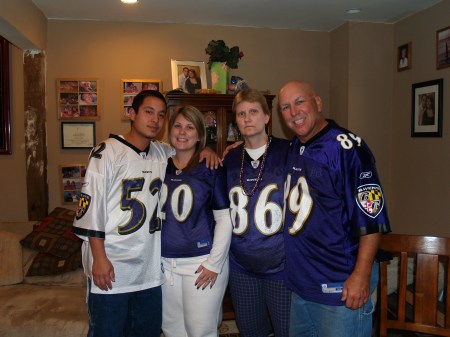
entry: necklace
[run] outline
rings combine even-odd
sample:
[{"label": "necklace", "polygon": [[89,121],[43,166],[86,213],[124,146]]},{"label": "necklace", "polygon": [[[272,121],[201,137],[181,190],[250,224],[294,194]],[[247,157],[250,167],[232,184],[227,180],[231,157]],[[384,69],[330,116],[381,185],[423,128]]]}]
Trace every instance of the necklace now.
[{"label": "necklace", "polygon": [[[183,170],[183,168],[181,169],[177,168],[181,166],[180,162],[179,161],[179,160],[174,157],[172,157],[172,162],[176,170],[175,169],[175,174],[178,175],[182,174]],[[177,165],[175,162],[175,161],[178,163]]]},{"label": "necklace", "polygon": [[246,150],[245,143],[244,144],[242,152],[242,158],[240,172],[240,185],[243,191],[243,193],[247,196],[252,196],[255,192],[261,182],[268,150],[272,138],[270,137],[269,136],[266,146],[262,159],[261,164],[257,178],[255,184],[249,193],[244,186],[244,180],[243,176],[244,168],[244,162],[245,154]]}]

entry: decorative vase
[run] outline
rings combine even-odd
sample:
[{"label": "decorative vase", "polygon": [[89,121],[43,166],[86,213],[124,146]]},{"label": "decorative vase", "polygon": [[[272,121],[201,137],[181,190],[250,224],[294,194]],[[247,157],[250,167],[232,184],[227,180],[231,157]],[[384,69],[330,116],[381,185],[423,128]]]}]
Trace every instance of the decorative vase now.
[{"label": "decorative vase", "polygon": [[212,88],[218,92],[223,94],[227,93],[227,88],[229,76],[229,68],[226,64],[225,62],[213,62],[212,61],[210,70],[211,74],[211,78]]}]

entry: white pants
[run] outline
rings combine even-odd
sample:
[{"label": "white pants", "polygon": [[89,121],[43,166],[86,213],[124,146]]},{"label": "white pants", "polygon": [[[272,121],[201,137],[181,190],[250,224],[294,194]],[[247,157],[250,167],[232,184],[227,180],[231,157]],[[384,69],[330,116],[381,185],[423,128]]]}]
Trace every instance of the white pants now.
[{"label": "white pants", "polygon": [[194,273],[202,262],[206,260],[207,256],[172,259],[162,257],[162,261],[166,281],[162,286],[163,317],[162,328],[165,337],[218,337],[218,326],[221,321],[223,297],[228,283],[229,271],[229,263],[227,259],[213,287],[208,286],[203,290],[195,286],[195,282],[199,275]]}]

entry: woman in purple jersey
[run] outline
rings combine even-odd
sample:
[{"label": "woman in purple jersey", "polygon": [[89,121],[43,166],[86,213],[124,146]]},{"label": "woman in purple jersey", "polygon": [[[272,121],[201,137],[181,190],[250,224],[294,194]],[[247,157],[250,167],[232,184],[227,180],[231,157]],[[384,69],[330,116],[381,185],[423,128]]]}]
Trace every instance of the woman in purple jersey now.
[{"label": "woman in purple jersey", "polygon": [[161,193],[162,212],[161,216],[162,222],[162,261],[166,282],[162,285],[163,301],[163,322],[162,327],[165,337],[178,337],[182,336],[195,337],[218,337],[218,326],[220,322],[221,306],[228,280],[229,267],[228,256],[232,228],[229,211],[229,200],[226,192],[225,177],[222,169],[211,170],[198,160],[200,152],[206,145],[206,132],[202,113],[194,107],[187,106],[171,117],[169,124],[169,137],[171,145],[176,149],[176,155],[169,160],[163,187]]},{"label": "woman in purple jersey", "polygon": [[268,337],[270,322],[277,337],[288,337],[291,292],[283,284],[284,260],[283,221],[282,216],[283,204],[284,168],[289,145],[288,141],[269,136],[265,130],[270,118],[270,113],[266,99],[261,93],[253,89],[247,89],[237,93],[232,107],[236,122],[245,142],[231,150],[224,159],[224,164],[227,174],[227,184],[229,193],[233,233],[230,251],[230,289],[240,335],[244,337]]}]

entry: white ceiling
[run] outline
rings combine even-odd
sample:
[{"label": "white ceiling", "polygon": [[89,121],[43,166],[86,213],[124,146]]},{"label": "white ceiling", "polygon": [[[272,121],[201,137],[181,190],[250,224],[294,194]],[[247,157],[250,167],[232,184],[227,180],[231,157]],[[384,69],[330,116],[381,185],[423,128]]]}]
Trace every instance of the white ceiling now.
[{"label": "white ceiling", "polygon": [[[141,0],[135,5],[123,5],[120,0],[32,0],[48,19],[113,21],[199,24],[246,27],[257,27],[287,29],[298,29],[314,31],[331,31],[347,21],[356,21],[380,23],[394,23],[408,16],[434,5],[443,0]],[[362,11],[357,14],[347,14],[346,9],[358,8]]]}]

